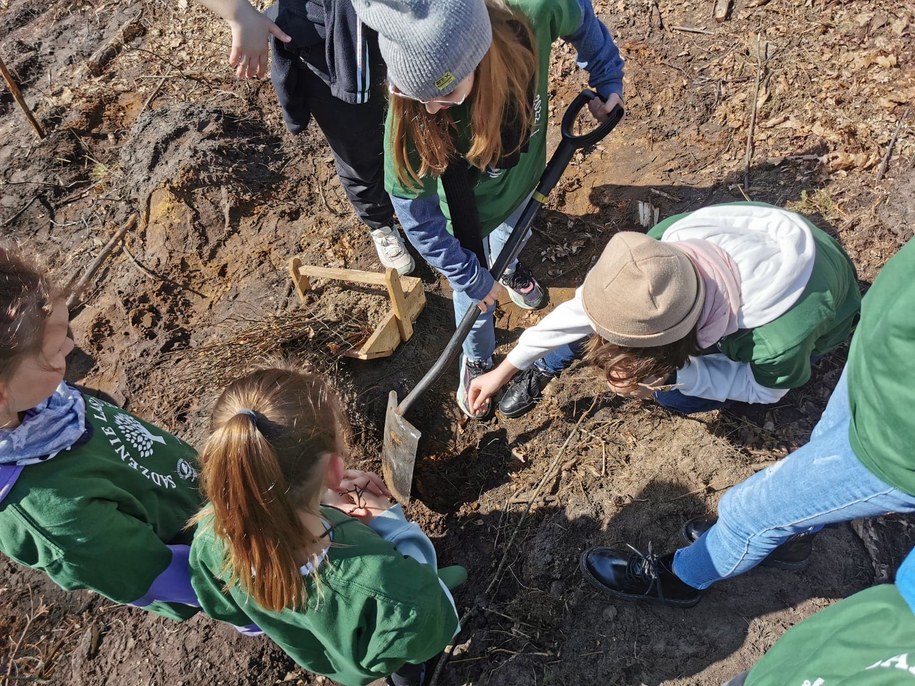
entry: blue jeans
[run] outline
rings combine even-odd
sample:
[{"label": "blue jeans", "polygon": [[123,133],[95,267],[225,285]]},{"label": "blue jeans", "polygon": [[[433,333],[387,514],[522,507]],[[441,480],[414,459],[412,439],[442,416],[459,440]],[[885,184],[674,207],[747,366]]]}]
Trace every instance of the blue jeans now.
[{"label": "blue jeans", "polygon": [[752,569],[793,534],[817,531],[825,525],[894,512],[903,513],[915,512],[915,497],[883,482],[865,467],[855,455],[849,441],[850,408],[848,396],[847,374],[845,370],[807,444],[777,463],[730,489],[721,499],[718,510],[718,522],[693,544],[676,552],[673,564],[675,575],[691,586],[702,590],[722,579],[733,577]]},{"label": "blue jeans", "polygon": [[[675,389],[664,391],[656,391],[653,398],[662,406],[672,411],[687,415],[692,413],[705,412],[722,408],[729,404],[729,400],[721,401],[694,396],[686,395]],[[676,383],[676,375],[674,375],[671,383]]]},{"label": "blue jeans", "polygon": [[[494,311],[496,306],[492,304],[485,313],[480,313],[462,346],[463,352],[469,361],[490,362],[495,348]],[[494,229],[482,242],[490,268],[502,250],[527,203],[526,198],[505,221]],[[476,306],[476,302],[460,291],[454,291],[452,297],[456,324],[460,324],[468,309],[472,305]],[[506,274],[510,274],[516,269],[517,259],[506,267]],[[525,241],[530,235],[529,231]]]},{"label": "blue jeans", "polygon": [[555,375],[562,371],[572,364],[576,359],[580,359],[583,355],[589,337],[584,337],[570,344],[566,344],[551,351],[543,357],[534,362],[534,366],[540,371]]}]

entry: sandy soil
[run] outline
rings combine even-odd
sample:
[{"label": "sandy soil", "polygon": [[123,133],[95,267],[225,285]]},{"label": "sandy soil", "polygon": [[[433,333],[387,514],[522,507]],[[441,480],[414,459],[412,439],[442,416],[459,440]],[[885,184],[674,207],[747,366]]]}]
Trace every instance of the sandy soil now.
[{"label": "sandy soil", "polygon": [[[79,347],[68,376],[197,444],[203,436],[207,409],[223,381],[274,355],[288,355],[332,376],[352,415],[354,464],[377,468],[386,395],[410,389],[435,359],[453,328],[448,289],[426,267],[419,268],[429,299],[412,340],[387,360],[365,363],[339,357],[379,315],[377,295],[365,295],[364,325],[336,315],[353,311],[353,297],[335,286],[316,290],[303,308],[293,293],[285,263],[294,255],[321,266],[378,269],[371,243],[347,204],[317,128],[295,139],[284,131],[269,83],[236,83],[225,64],[229,33],[202,10],[182,0],[108,3],[0,0],[0,52],[49,135],[38,142],[7,91],[0,93],[0,232],[43,258],[62,281],[79,274],[132,211],[142,219],[107,262],[71,323]],[[435,538],[442,563],[467,565],[471,580],[456,593],[461,611],[474,608],[439,684],[719,684],[752,664],[788,627],[836,600],[888,578],[915,539],[909,519],[891,518],[828,530],[818,537],[810,567],[801,573],[760,570],[714,588],[697,608],[686,612],[609,602],[589,588],[578,573],[578,556],[589,544],[625,541],[659,550],[674,547],[683,520],[713,511],[722,492],[805,441],[840,374],[846,350],[821,360],[811,383],[773,408],[743,408],[682,419],[651,405],[608,398],[587,368],[572,368],[536,410],[521,420],[464,422],[453,402],[456,373],[445,375],[410,417],[423,433],[412,514]],[[855,261],[863,289],[915,227],[915,137],[906,118],[915,95],[915,10],[901,2],[736,0],[728,20],[716,24],[707,2],[596,1],[597,11],[612,30],[627,60],[627,119],[590,153],[577,155],[539,220],[524,258],[550,289],[552,305],[568,298],[614,230],[638,228],[639,203],[650,203],[662,216],[744,196],[803,211],[840,240]],[[265,639],[245,639],[201,616],[179,626],[85,593],[63,594],[38,574],[2,560],[0,575],[0,684],[327,684],[299,669]],[[554,54],[550,113],[553,123],[584,84],[570,48],[562,46]],[[498,312],[500,353],[544,313],[526,313],[506,303]],[[87,69],[91,56],[129,24],[132,35],[93,76]],[[747,139],[753,119],[753,150],[747,163]]]}]

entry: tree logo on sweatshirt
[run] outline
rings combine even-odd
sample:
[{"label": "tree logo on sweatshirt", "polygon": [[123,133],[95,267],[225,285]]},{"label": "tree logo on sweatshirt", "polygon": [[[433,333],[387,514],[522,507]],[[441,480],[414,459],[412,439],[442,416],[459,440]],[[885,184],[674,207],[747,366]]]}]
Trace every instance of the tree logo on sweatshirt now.
[{"label": "tree logo on sweatshirt", "polygon": [[153,444],[158,443],[164,445],[167,443],[162,436],[154,435],[136,419],[129,415],[123,414],[119,414],[114,417],[114,421],[120,430],[126,441],[130,443],[138,452],[141,458],[145,458],[150,457],[153,453]]},{"label": "tree logo on sweatshirt", "polygon": [[177,472],[179,477],[186,481],[196,481],[198,478],[198,471],[186,460],[182,458],[177,461]]}]

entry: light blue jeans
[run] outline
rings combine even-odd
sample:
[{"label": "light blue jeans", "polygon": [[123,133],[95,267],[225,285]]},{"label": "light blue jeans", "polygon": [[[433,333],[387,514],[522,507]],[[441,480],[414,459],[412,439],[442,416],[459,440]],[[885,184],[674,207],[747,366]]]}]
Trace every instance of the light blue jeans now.
[{"label": "light blue jeans", "polygon": [[[494,313],[495,305],[491,305],[485,313],[480,313],[463,344],[463,352],[468,360],[487,363],[491,362],[495,346]],[[527,197],[508,218],[482,240],[489,268],[498,257],[527,204]],[[460,291],[454,291],[452,297],[456,324],[459,325],[470,306],[478,303]],[[516,269],[517,258],[507,266],[505,273],[510,274]],[[526,242],[530,236],[529,231],[523,242]]]},{"label": "light blue jeans", "polygon": [[779,462],[732,488],[722,497],[718,509],[718,522],[693,544],[676,552],[673,564],[674,571],[681,580],[698,589],[705,589],[717,581],[744,573],[757,565],[793,534],[817,531],[826,525],[891,513],[915,513],[915,497],[883,482],[865,467],[853,452],[849,439],[850,410],[846,369],[843,373],[820,420],[813,430],[809,442]]},{"label": "light blue jeans", "polygon": [[554,375],[556,375],[570,366],[574,361],[583,357],[585,348],[589,338],[586,336],[569,344],[565,344],[552,350],[543,357],[534,362],[534,366],[539,370]]}]

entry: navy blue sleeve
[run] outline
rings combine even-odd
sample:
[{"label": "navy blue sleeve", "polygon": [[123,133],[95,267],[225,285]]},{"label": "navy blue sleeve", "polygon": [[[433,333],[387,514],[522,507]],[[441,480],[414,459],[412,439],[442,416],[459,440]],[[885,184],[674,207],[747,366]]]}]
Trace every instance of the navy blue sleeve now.
[{"label": "navy blue sleeve", "polygon": [[590,0],[577,0],[582,12],[582,22],[577,31],[563,38],[577,48],[577,65],[589,72],[589,85],[596,90],[605,101],[613,93],[623,97],[623,82],[624,62],[606,26],[596,17]]},{"label": "navy blue sleeve", "polygon": [[445,276],[454,290],[463,292],[473,300],[480,301],[488,294],[494,285],[494,281],[489,271],[481,266],[475,254],[461,246],[460,242],[447,231],[447,222],[440,208],[438,196],[425,196],[409,199],[392,195],[391,200],[406,237],[427,262]]}]

